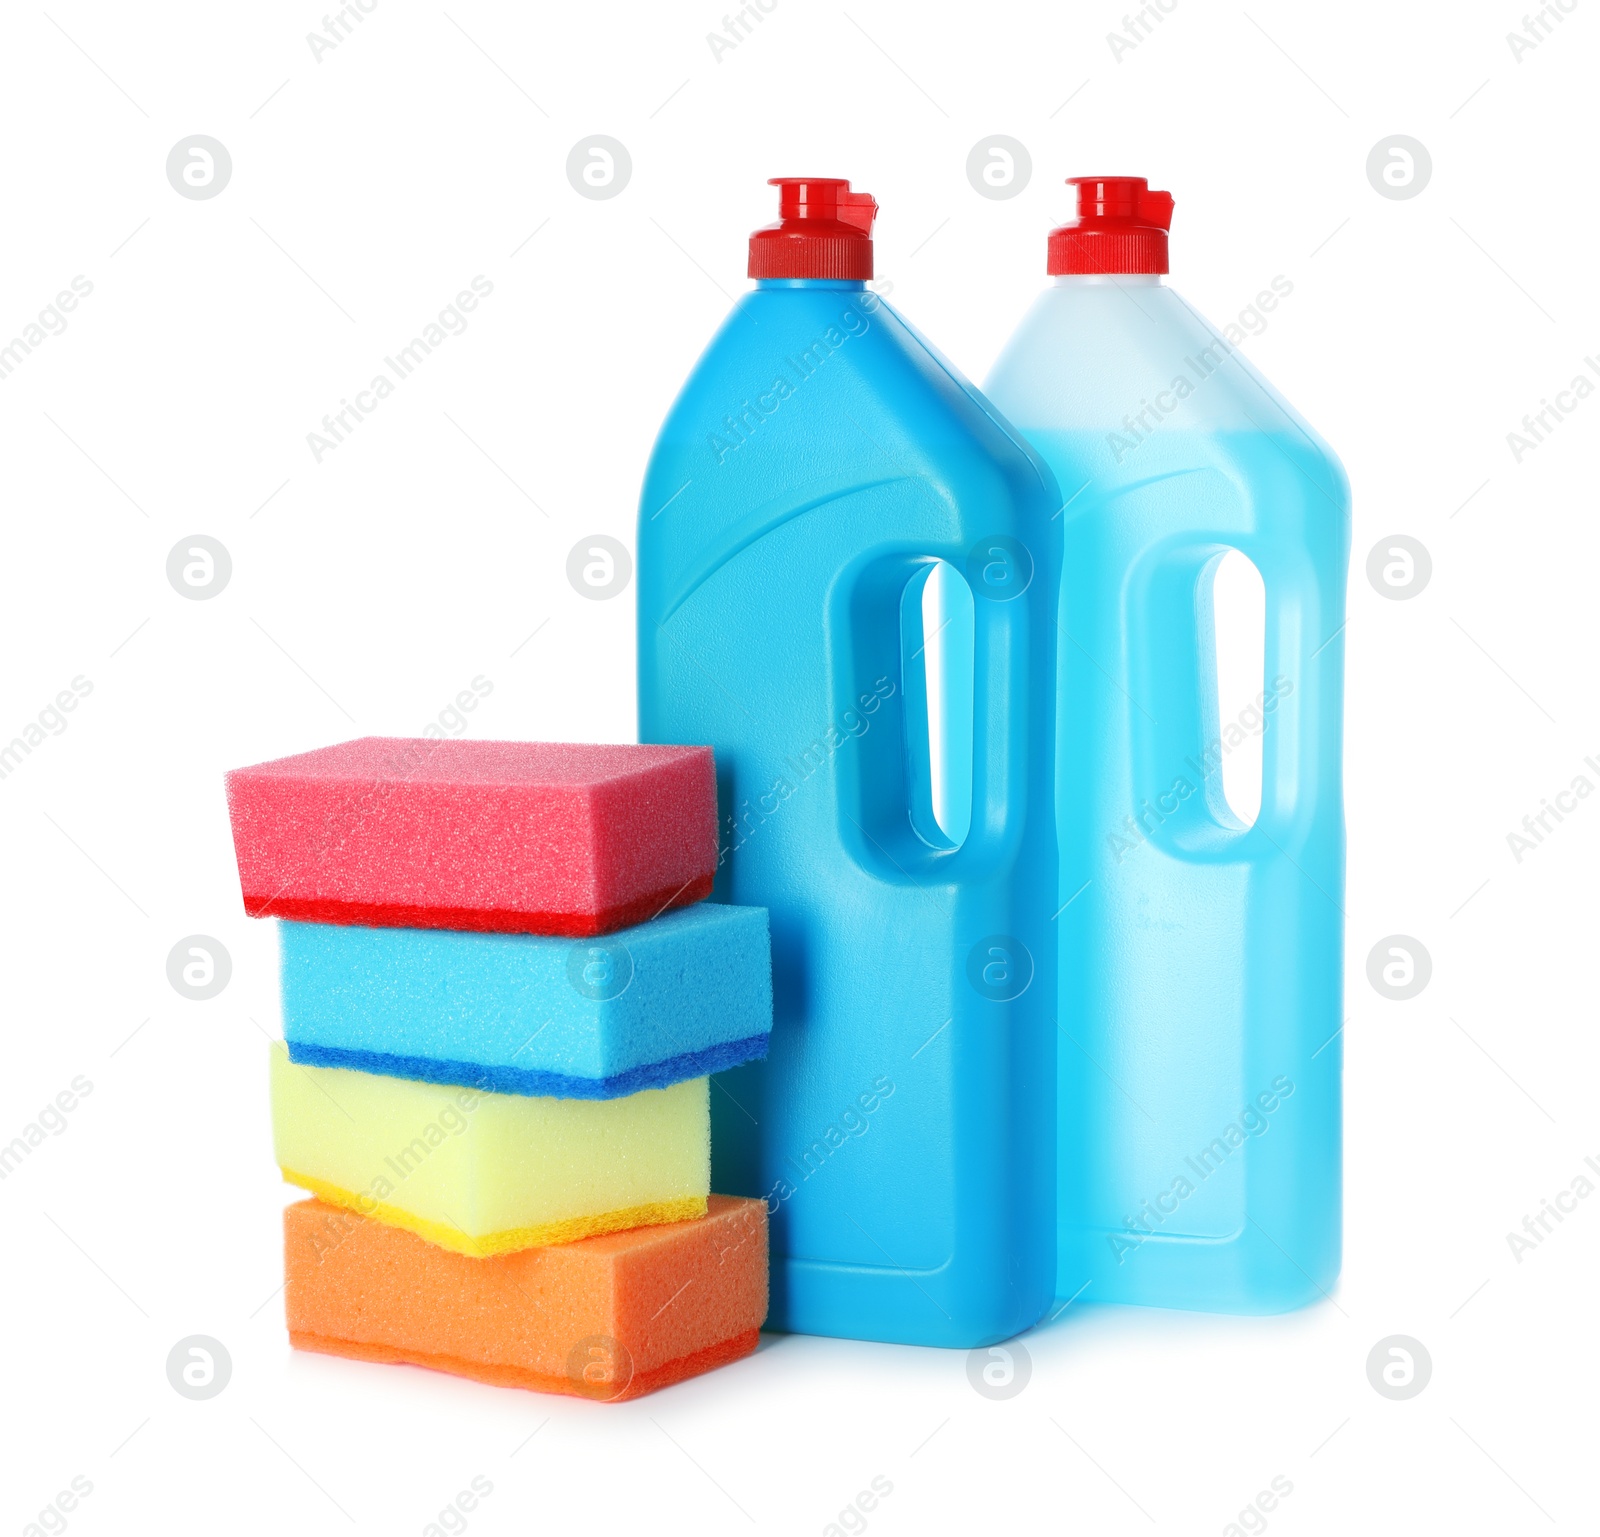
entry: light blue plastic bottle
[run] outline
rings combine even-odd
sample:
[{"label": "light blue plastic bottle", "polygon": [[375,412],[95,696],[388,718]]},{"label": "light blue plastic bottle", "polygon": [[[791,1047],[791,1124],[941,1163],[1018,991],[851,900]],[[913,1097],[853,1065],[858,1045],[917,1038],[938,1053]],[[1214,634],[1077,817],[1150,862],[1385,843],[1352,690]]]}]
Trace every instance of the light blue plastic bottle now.
[{"label": "light blue plastic bottle", "polygon": [[[1078,179],[1080,220],[1050,237],[1051,286],[1037,299],[993,371],[986,391],[1053,467],[1063,493],[1057,804],[1060,836],[1059,1297],[1244,1313],[1283,1311],[1326,1295],[1340,1268],[1344,840],[1341,777],[1344,600],[1349,538],[1348,484],[1334,454],[1240,356],[1241,327],[1214,328],[1162,281],[1172,200],[1137,178]],[[1265,589],[1265,662],[1260,694],[1233,720],[1218,719],[1211,580],[1227,551],[1240,550],[1259,570]],[[1248,828],[1229,808],[1222,791],[1222,762],[1259,735],[1262,767],[1260,815]],[[1282,278],[1249,302],[1248,324],[1261,323],[1293,289]]]},{"label": "light blue plastic bottle", "polygon": [[[775,1020],[769,1059],[713,1078],[713,1188],[767,1199],[772,1231],[771,1328],[959,1348],[995,1342],[1034,1324],[1054,1296],[1055,855],[1051,761],[1059,498],[1047,469],[972,387],[871,290],[872,199],[835,180],[781,180],[781,221],[751,239],[753,290],[742,297],[698,363],[665,422],[644,482],[638,539],[640,740],[714,746],[724,844],[715,897],[771,910]],[[970,786],[970,827],[962,840],[937,813],[928,740],[923,590],[942,559],[972,586],[971,763],[946,779]]]}]

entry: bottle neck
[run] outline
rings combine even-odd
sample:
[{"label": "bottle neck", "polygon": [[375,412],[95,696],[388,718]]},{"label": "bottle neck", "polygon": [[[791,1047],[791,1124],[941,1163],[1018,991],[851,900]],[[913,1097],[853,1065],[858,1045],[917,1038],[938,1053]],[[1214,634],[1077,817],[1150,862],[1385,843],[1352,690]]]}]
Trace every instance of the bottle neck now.
[{"label": "bottle neck", "polygon": [[1140,287],[1158,287],[1164,285],[1165,274],[1141,273],[1120,274],[1060,274],[1051,276],[1051,286],[1087,287],[1091,286]]},{"label": "bottle neck", "polygon": [[807,279],[757,279],[755,285],[757,290],[801,289],[813,290],[863,291],[866,285],[862,280]]}]

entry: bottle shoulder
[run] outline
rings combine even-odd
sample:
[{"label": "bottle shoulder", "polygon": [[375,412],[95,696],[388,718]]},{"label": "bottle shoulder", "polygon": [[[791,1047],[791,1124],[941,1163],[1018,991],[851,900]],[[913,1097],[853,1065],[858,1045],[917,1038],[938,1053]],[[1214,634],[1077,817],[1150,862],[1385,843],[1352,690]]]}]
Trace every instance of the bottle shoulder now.
[{"label": "bottle shoulder", "polygon": [[1271,326],[1271,312],[1294,291],[1289,279],[1279,278],[1236,318],[1215,325],[1169,285],[1104,283],[1047,287],[1036,299],[1001,354],[984,386],[991,399],[1027,436],[1056,431],[1109,432],[1121,428],[1145,434],[1159,428],[1194,433],[1280,434],[1302,440],[1337,468],[1334,453],[1247,357],[1250,340]]},{"label": "bottle shoulder", "polygon": [[985,382],[985,391],[1049,462],[1069,502],[1086,487],[1104,490],[1206,471],[1293,502],[1301,492],[1324,515],[1333,510],[1348,517],[1348,477],[1333,450],[1244,356],[1251,334],[1238,322],[1215,326],[1169,286],[1106,283],[1052,286],[1038,295]]},{"label": "bottle shoulder", "polygon": [[808,478],[826,463],[829,479],[879,480],[887,473],[947,485],[953,494],[998,481],[1021,499],[1050,498],[1056,491],[1051,473],[1030,445],[936,349],[871,290],[821,289],[754,290],[739,301],[700,357],[675,401],[658,436],[644,486],[646,511],[689,479],[735,502],[765,497],[772,488]]}]

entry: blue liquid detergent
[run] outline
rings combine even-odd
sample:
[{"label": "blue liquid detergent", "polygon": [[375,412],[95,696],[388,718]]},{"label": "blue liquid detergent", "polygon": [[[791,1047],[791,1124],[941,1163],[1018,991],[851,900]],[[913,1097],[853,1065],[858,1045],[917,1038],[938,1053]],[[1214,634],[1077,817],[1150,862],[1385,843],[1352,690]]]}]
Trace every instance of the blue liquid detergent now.
[{"label": "blue liquid detergent", "polygon": [[[1059,499],[1049,473],[985,400],[863,283],[870,274],[872,200],[837,181],[781,182],[784,220],[752,239],[751,272],[757,279],[703,354],[663,427],[643,487],[638,545],[640,732],[642,741],[714,746],[724,844],[715,898],[771,910],[775,1020],[768,1059],[713,1078],[713,1188],[766,1199],[772,1219],[772,1328],[960,1348],[992,1343],[1034,1324],[1054,1294],[1055,851],[1051,762]],[[934,814],[923,593],[942,558],[972,586],[970,761],[944,768],[943,796],[970,797],[970,826]]]},{"label": "blue liquid detergent", "polygon": [[[1349,488],[1335,456],[1234,350],[1243,332],[1212,328],[1161,282],[1170,200],[1134,231],[1160,225],[1159,262],[1131,272],[1124,244],[1120,270],[1095,276],[1098,218],[1115,227],[1117,181],[1080,182],[1085,239],[1061,262],[1052,238],[1053,284],[1036,302],[994,369],[986,390],[1055,470],[1064,498],[1056,804],[1060,838],[1059,1297],[1247,1313],[1282,1311],[1325,1296],[1340,1268],[1344,836],[1341,783],[1344,595],[1349,543]],[[1264,665],[1260,691],[1235,719],[1218,719],[1211,580],[1228,550],[1251,559],[1265,586]],[[1261,810],[1247,827],[1223,798],[1222,763],[1257,738],[1262,758]]]}]

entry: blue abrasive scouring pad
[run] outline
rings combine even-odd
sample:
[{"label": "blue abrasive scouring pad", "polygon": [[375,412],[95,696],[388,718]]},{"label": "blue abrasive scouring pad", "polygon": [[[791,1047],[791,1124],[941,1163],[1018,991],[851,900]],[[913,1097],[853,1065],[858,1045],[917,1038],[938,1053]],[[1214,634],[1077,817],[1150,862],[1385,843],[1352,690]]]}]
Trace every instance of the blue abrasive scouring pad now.
[{"label": "blue abrasive scouring pad", "polygon": [[767,910],[701,902],[606,936],[582,939],[430,929],[376,928],[284,921],[280,923],[283,1030],[292,1061],[507,1093],[570,1098],[614,1098],[714,1073],[766,1055],[772,1020],[770,945]]}]

